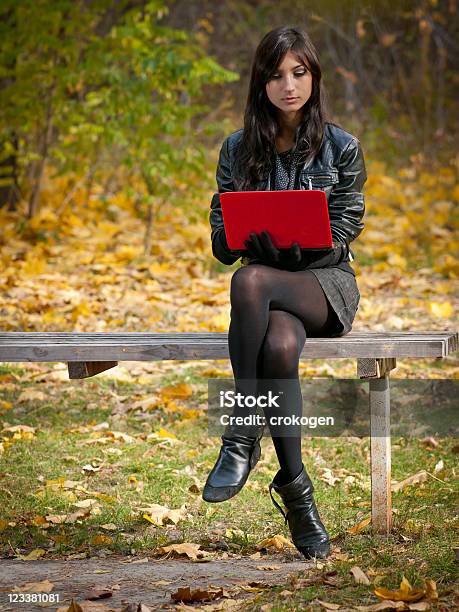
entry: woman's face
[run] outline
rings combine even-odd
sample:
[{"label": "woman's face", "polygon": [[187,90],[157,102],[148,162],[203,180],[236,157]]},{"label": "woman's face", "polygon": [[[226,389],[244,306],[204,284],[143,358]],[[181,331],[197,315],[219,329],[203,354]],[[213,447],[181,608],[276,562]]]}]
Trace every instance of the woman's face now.
[{"label": "woman's face", "polygon": [[[272,104],[282,111],[288,113],[299,110],[307,102],[311,95],[312,91],[312,75],[306,66],[300,62],[296,56],[289,50],[283,58],[272,78],[266,85],[266,89],[267,95]],[[290,100],[287,98],[294,98]]]}]

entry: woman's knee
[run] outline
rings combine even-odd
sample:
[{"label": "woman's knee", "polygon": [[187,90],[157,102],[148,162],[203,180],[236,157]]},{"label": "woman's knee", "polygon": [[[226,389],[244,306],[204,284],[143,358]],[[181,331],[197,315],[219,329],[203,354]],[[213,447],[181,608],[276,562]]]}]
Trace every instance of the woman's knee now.
[{"label": "woman's knee", "polygon": [[299,358],[302,348],[301,340],[306,338],[299,338],[295,329],[277,326],[269,326],[267,332],[263,345],[263,371],[265,376],[267,375],[279,378],[295,376],[298,369]]},{"label": "woman's knee", "polygon": [[259,264],[250,264],[252,265],[243,266],[235,271],[231,279],[230,293],[232,297],[236,296],[249,299],[261,290],[265,283],[266,275],[266,266]]}]

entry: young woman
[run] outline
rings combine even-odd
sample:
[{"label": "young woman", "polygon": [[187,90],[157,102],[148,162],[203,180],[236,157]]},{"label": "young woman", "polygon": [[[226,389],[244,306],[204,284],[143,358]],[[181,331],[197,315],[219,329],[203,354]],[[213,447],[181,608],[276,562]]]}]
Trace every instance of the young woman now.
[{"label": "young woman", "polygon": [[[294,544],[305,557],[325,558],[330,552],[329,536],[319,516],[313,497],[313,485],[301,461],[301,426],[275,427],[269,423],[273,414],[302,415],[302,398],[298,375],[299,359],[307,337],[341,337],[350,331],[358,306],[360,295],[352,267],[353,255],[348,244],[362,232],[365,208],[362,188],[366,180],[365,164],[358,139],[326,119],[318,55],[309,37],[302,29],[279,27],[266,34],[255,51],[243,127],[227,137],[222,145],[216,174],[218,193],[214,194],[210,209],[212,253],[221,262],[230,266],[242,256],[242,264],[231,277],[231,319],[228,337],[229,351],[237,392],[256,395],[268,380],[270,389],[279,381],[289,382],[288,393],[280,408],[264,408],[280,467],[269,488],[272,500],[288,522]],[[312,250],[302,249],[293,240],[290,249],[277,249],[268,232],[252,233],[245,243],[246,251],[229,250],[224,229],[219,194],[227,191],[320,189],[326,192],[333,243],[332,249]],[[206,482],[202,497],[209,502],[219,502],[231,498],[241,490],[259,458],[263,427],[233,427],[225,429],[218,459]],[[250,410],[244,406],[235,408],[234,416],[246,416]],[[274,500],[272,489],[280,496],[287,512]]]}]

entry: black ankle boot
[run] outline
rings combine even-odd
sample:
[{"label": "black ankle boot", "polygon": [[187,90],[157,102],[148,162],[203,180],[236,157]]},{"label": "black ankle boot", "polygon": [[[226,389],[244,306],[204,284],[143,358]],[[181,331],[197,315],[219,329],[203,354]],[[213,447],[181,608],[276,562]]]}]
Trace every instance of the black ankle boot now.
[{"label": "black ankle boot", "polygon": [[[279,486],[276,481],[280,472],[275,477],[269,487],[270,496],[275,506],[283,515],[288,523],[294,545],[307,559],[314,558],[326,558],[330,553],[330,544],[328,534],[320,518],[313,496],[314,487],[303,466],[302,471],[292,482]],[[286,514],[272,496],[272,488],[280,495],[287,510]]]},{"label": "black ankle boot", "polygon": [[249,474],[259,460],[261,453],[260,441],[263,435],[263,427],[257,430],[256,437],[249,437],[233,432],[222,436],[222,444],[217,461],[209,475],[203,490],[202,497],[206,502],[221,502],[229,499],[236,495],[243,487],[247,480]]}]

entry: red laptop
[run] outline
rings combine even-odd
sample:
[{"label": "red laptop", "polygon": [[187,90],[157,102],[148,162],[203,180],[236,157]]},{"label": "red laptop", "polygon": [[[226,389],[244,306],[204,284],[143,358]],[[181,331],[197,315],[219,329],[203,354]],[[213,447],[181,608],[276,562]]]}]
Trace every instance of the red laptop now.
[{"label": "red laptop", "polygon": [[257,191],[225,192],[220,194],[220,199],[226,236],[229,248],[236,250],[245,250],[244,241],[248,239],[251,232],[259,233],[264,230],[268,231],[275,246],[280,249],[289,248],[293,242],[298,242],[301,248],[310,248],[319,249],[332,247],[332,240],[326,195],[323,190],[274,190],[272,191]]}]

